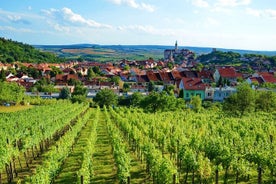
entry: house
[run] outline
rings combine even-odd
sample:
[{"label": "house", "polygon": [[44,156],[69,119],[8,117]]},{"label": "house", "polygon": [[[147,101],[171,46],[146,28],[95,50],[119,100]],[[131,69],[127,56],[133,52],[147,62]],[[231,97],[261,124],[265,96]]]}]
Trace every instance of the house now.
[{"label": "house", "polygon": [[213,75],[211,71],[209,70],[204,70],[197,72],[198,77],[201,78],[204,83],[212,84],[210,83],[214,82]]},{"label": "house", "polygon": [[162,82],[166,85],[174,84],[174,80],[172,75],[171,72],[161,71],[159,71],[159,74],[161,81],[164,81]]},{"label": "house", "polygon": [[67,84],[70,79],[79,80],[78,75],[76,74],[57,74],[55,78],[55,83],[58,84],[65,84],[63,85]]},{"label": "house", "polygon": [[262,78],[264,82],[269,83],[276,84],[276,78],[273,73],[266,72],[263,72],[259,73],[259,74],[261,78]]},{"label": "house", "polygon": [[237,91],[236,88],[231,87],[227,86],[223,87],[214,88],[214,92],[213,101],[217,101],[221,102],[225,100],[224,99],[229,97],[229,96]]},{"label": "house", "polygon": [[139,85],[141,85],[146,86],[149,82],[148,76],[146,75],[136,75],[135,78],[135,82]]},{"label": "house", "polygon": [[250,77],[246,79],[246,82],[251,85],[251,84],[255,84],[259,85],[265,82],[263,81],[262,77],[257,76],[255,77]]},{"label": "house", "polygon": [[157,82],[161,81],[161,79],[159,73],[156,73],[152,71],[147,71],[146,73],[147,77],[149,80],[149,81],[153,82]]},{"label": "house", "polygon": [[237,79],[239,75],[237,73],[235,69],[236,68],[230,67],[224,67],[216,69],[215,73],[214,74],[214,78],[216,83],[220,82],[218,81],[220,80],[225,81],[229,81],[230,84],[235,85],[237,83]]},{"label": "house", "polygon": [[183,98],[186,100],[191,100],[192,97],[198,95],[203,101],[205,98],[205,92],[206,86],[202,81],[200,78],[184,78],[186,77],[182,78],[180,82],[179,87],[180,90],[183,89]]},{"label": "house", "polygon": [[208,86],[207,86],[205,90],[205,100],[213,101],[214,96],[215,88]]}]

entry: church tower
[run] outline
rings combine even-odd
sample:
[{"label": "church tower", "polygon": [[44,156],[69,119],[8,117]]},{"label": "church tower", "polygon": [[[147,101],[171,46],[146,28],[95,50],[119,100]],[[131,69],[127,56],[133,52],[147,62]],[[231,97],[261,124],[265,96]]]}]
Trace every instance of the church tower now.
[{"label": "church tower", "polygon": [[176,53],[178,49],[178,45],[176,40],[175,45],[175,51]]}]

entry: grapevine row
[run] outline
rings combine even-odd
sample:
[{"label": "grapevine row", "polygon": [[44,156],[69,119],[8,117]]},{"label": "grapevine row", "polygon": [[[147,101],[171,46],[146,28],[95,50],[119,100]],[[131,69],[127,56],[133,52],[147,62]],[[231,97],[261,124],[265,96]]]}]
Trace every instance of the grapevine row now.
[{"label": "grapevine row", "polygon": [[82,117],[77,120],[76,125],[67,132],[56,144],[47,154],[46,159],[42,164],[42,165],[37,168],[35,174],[31,176],[30,181],[32,183],[38,183],[36,184],[45,183],[51,183],[51,182],[57,175],[58,174],[64,159],[68,156],[71,151],[76,138],[78,137],[80,132],[82,129],[86,124],[91,116],[92,112],[91,110],[88,110]]}]

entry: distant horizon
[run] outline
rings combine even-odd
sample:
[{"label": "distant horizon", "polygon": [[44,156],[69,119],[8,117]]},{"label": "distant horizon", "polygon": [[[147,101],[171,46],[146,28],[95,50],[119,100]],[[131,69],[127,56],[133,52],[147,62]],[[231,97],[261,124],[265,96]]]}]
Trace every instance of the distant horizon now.
[{"label": "distant horizon", "polygon": [[[73,43],[71,44],[31,44],[29,45],[36,46],[70,46],[79,45],[104,46],[159,46],[163,47],[174,48],[174,45],[169,45],[151,44],[106,44],[88,43]],[[264,52],[276,52],[276,48],[275,50],[252,50],[248,49],[230,48],[221,48],[217,47],[203,46],[196,46],[182,45],[178,45],[178,47],[185,48],[200,48],[211,49],[226,50],[230,50],[247,51],[254,51],[259,52],[257,51]],[[27,42],[26,44],[28,44]]]}]

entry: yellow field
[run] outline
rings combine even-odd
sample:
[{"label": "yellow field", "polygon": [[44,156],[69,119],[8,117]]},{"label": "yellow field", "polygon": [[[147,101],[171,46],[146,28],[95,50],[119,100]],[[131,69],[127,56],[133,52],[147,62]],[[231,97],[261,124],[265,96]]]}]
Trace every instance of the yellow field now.
[{"label": "yellow field", "polygon": [[0,106],[0,113],[6,113],[19,111],[24,110],[25,110],[33,107],[30,105],[23,106],[19,105],[16,106],[10,106],[8,107],[4,106]]}]

